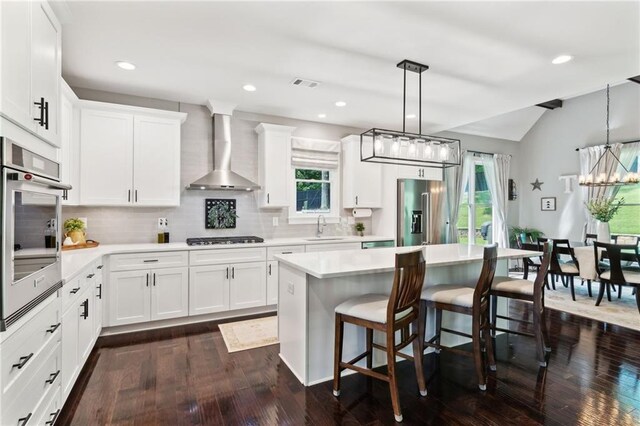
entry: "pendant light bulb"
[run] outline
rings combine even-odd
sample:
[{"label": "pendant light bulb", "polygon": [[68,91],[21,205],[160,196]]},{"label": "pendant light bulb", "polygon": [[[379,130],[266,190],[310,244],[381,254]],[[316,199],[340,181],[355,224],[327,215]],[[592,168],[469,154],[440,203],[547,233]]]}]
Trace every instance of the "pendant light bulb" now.
[{"label": "pendant light bulb", "polygon": [[396,139],[394,139],[392,145],[391,150],[393,155],[397,155],[399,151],[399,141]]},{"label": "pendant light bulb", "polygon": [[378,154],[382,154],[384,151],[384,147],[382,139],[379,137],[377,138],[376,139],[374,145],[375,153]]},{"label": "pendant light bulb", "polygon": [[411,157],[415,157],[416,153],[416,144],[414,143],[410,143],[409,145],[408,152],[408,156]]},{"label": "pendant light bulb", "polygon": [[440,160],[446,160],[448,156],[448,150],[445,146],[441,146],[440,151]]},{"label": "pendant light bulb", "polygon": [[426,143],[424,149],[424,158],[431,158],[433,154],[432,152],[432,148],[430,143]]}]

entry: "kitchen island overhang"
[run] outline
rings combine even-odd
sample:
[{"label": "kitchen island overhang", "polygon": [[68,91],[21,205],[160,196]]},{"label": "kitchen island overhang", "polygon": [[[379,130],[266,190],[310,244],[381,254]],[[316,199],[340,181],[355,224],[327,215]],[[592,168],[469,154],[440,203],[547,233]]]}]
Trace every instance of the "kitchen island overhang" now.
[{"label": "kitchen island overhang", "polygon": [[[334,310],[337,305],[350,298],[365,294],[389,294],[392,287],[396,253],[422,250],[426,263],[425,286],[452,283],[474,286],[478,278],[482,264],[483,246],[463,244],[443,244],[425,246],[384,248],[380,249],[290,254],[275,256],[279,263],[278,314],[278,330],[280,345],[280,357],[301,382],[307,386],[333,379]],[[363,328],[346,325],[343,354],[344,359],[353,358],[361,352],[365,344],[365,332]],[[542,255],[541,252],[499,248],[496,275],[508,275],[508,260]],[[443,315],[443,327],[461,331],[470,330],[470,317],[445,311]],[[445,334],[442,340],[443,345],[452,346],[467,343],[467,339],[455,335]],[[434,311],[427,313],[427,337],[434,333]],[[374,352],[374,365],[378,366],[387,363],[384,354]],[[506,302],[500,299],[498,310],[506,315]]]}]

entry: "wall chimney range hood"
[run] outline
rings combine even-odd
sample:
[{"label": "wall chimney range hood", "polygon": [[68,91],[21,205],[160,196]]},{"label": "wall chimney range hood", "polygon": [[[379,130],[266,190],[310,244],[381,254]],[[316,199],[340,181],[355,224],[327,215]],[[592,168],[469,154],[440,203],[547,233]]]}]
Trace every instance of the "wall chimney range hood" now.
[{"label": "wall chimney range hood", "polygon": [[210,110],[212,115],[213,137],[213,170],[199,179],[187,186],[186,189],[191,190],[239,190],[251,191],[260,189],[260,185],[253,182],[236,173],[231,170],[231,116],[234,106],[209,100],[207,105]]}]

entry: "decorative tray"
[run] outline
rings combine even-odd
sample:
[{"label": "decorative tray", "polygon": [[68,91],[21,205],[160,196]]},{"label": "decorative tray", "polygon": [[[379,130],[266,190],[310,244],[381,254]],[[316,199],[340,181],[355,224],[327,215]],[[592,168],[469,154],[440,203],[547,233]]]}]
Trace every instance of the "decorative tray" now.
[{"label": "decorative tray", "polygon": [[96,241],[92,240],[87,240],[86,243],[82,244],[68,245],[63,245],[62,248],[63,251],[74,250],[80,249],[93,248],[97,247],[100,243]]}]

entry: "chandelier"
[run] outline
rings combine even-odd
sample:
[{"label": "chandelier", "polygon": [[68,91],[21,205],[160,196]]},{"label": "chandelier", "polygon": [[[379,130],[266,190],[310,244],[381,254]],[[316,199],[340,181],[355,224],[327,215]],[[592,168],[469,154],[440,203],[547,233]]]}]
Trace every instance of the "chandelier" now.
[{"label": "chandelier", "polygon": [[[609,84],[607,84],[606,93],[606,143],[604,147],[604,152],[587,175],[580,175],[578,181],[579,185],[589,187],[597,187],[618,186],[636,184],[640,181],[640,176],[636,173],[630,172],[621,162],[611,149],[609,134],[610,133],[609,120],[610,101]],[[610,158],[615,161],[614,165],[608,173],[603,172],[599,173],[595,172],[602,161],[605,166]],[[623,175],[616,171],[617,167],[615,167],[616,162],[624,171]]]},{"label": "chandelier", "polygon": [[[403,120],[402,131],[388,130],[377,128],[373,128],[361,134],[361,161],[392,164],[443,168],[460,165],[460,140],[426,135],[422,135],[422,109],[421,100],[422,86],[421,81],[422,73],[427,70],[428,66],[405,59],[396,65],[403,70]],[[406,132],[406,87],[407,71],[419,74],[419,96],[418,133]]]}]

